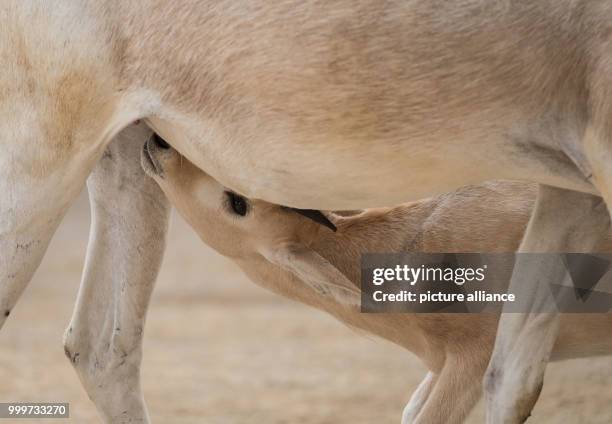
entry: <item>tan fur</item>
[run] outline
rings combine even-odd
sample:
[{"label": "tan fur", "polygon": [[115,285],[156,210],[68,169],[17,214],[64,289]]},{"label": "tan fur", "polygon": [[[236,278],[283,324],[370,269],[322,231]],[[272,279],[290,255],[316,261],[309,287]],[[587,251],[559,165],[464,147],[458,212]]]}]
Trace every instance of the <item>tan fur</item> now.
[{"label": "tan fur", "polygon": [[[610,76],[612,49],[612,6],[608,0],[370,0],[248,1],[84,0],[80,1],[6,0],[0,9],[0,115],[0,193],[0,304],[10,311],[38,265],[54,229],[114,134],[141,117],[191,161],[226,186],[249,197],[302,208],[345,209],[384,206],[440,194],[465,185],[492,179],[522,179],[569,190],[555,197],[560,204],[575,191],[603,196],[608,205],[612,204],[612,84]],[[543,239],[543,251],[573,250],[560,242],[577,221],[588,226],[587,214],[571,216],[543,214],[554,220],[545,227],[561,234],[558,238],[534,226],[526,240]],[[524,372],[542,371],[547,348],[534,357],[528,348],[512,354]],[[513,345],[528,347],[543,343],[533,334],[518,344],[519,331],[501,337]],[[589,233],[602,233],[606,223],[599,218]],[[37,246],[17,256],[11,254],[18,245]],[[519,422],[529,411],[522,411],[507,422]],[[522,397],[525,391],[519,383],[512,388]],[[554,333],[549,325],[538,325],[542,332]]]},{"label": "tan fur", "polygon": [[[384,338],[404,347],[418,355],[435,375],[452,373],[453,378],[459,378],[479,387],[495,338],[498,316],[490,314],[363,314],[355,307],[349,307],[316,293],[292,273],[267,261],[261,253],[290,241],[304,245],[321,255],[348,277],[356,287],[360,286],[360,254],[368,252],[513,252],[517,250],[533,207],[536,191],[534,185],[509,182],[495,182],[463,188],[453,193],[392,208],[373,209],[348,217],[329,215],[339,229],[336,233],[309,221],[297,214],[262,201],[250,201],[250,210],[246,217],[233,216],[225,202],[224,187],[172,150],[161,150],[149,141],[148,148],[159,167],[160,175],[144,160],[146,168],[172,202],[205,242],[221,253],[232,258],[254,282],[284,296],[326,311],[350,326]],[[560,359],[612,353],[612,338],[609,333],[612,315],[570,315],[564,315],[553,358]],[[460,409],[462,417],[470,411],[472,399],[462,406],[460,393],[451,393],[455,403],[427,405],[427,411]],[[612,237],[608,237],[598,250],[604,252],[612,251]],[[450,384],[446,379],[438,385]],[[431,412],[420,412],[426,416]]]},{"label": "tan fur", "polygon": [[126,60],[122,75],[126,85],[158,91],[167,110],[148,116],[153,127],[187,157],[222,183],[248,196],[301,207],[342,208],[393,204],[444,192],[465,184],[495,178],[527,179],[584,191],[595,191],[588,180],[590,168],[580,143],[595,111],[608,103],[590,103],[591,94],[600,89],[603,68],[590,66],[608,56],[605,34],[610,31],[612,8],[604,1],[549,0],[508,2],[472,1],[419,1],[297,2],[293,1],[236,3],[228,0],[198,4],[154,0],[147,5],[157,13],[140,18],[140,5],[125,4],[121,13],[139,24],[126,26]]}]

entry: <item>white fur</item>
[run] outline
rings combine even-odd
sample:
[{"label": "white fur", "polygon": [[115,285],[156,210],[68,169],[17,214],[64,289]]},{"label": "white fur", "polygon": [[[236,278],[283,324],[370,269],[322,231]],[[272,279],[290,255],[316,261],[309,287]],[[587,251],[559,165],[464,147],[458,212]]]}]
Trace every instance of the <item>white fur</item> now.
[{"label": "white fur", "polygon": [[120,133],[107,149],[87,181],[92,213],[92,225],[85,267],[76,307],[64,341],[66,354],[77,372],[89,396],[96,406],[104,422],[113,423],[125,422],[148,423],[149,419],[142,392],[140,380],[140,368],[145,320],[151,294],[163,254],[169,214],[168,204],[163,194],[150,178],[145,176],[140,165],[140,153],[143,143],[153,133],[142,123],[129,127]]}]

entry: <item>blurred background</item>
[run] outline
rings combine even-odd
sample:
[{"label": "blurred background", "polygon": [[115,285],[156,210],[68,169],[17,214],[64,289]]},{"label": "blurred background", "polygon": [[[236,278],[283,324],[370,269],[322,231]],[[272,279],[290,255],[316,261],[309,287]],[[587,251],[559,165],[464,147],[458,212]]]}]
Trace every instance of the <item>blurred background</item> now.
[{"label": "blurred background", "polygon": [[[364,424],[399,423],[402,409],[426,371],[414,355],[384,341],[358,335],[325,314],[268,293],[249,282],[231,262],[209,250],[177,215],[173,213],[168,248],[149,314],[144,345],[143,384],[153,422],[161,423]],[[87,198],[83,193],[67,215],[34,279],[0,334],[0,402],[70,402],[71,423],[98,423],[96,412],[64,354],[61,340],[76,298],[89,230],[89,210]],[[549,367],[542,396],[529,423],[612,423],[612,358],[598,358],[555,363]],[[469,419],[469,423],[483,423],[484,412],[482,401]],[[19,423],[37,422],[20,418]]]}]

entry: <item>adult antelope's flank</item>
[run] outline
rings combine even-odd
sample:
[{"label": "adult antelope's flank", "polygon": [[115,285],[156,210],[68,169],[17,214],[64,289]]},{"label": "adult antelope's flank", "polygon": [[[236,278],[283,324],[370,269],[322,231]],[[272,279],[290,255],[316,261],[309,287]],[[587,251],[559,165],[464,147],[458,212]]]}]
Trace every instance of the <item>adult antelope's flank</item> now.
[{"label": "adult antelope's flank", "polygon": [[[103,155],[112,138],[133,121],[141,119],[200,168],[238,194],[303,209],[346,209],[384,206],[446,192],[463,185],[497,178],[530,180],[541,184],[535,209],[520,251],[590,251],[606,232],[611,217],[605,207],[612,202],[612,4],[607,0],[390,0],[273,1],[59,0],[4,0],[0,9],[0,186],[0,304],[2,320],[6,319],[39,263],[61,217],[101,158],[107,159],[97,182],[107,182],[110,189],[92,194],[102,213],[93,229],[85,287],[118,283],[111,256],[141,258],[132,251],[144,251],[144,262],[123,263],[130,282],[120,299],[81,295],[73,321],[91,325],[67,332],[66,349],[106,422],[148,422],[138,376],[121,377],[139,362],[143,320],[133,328],[130,305],[147,303],[154,273],[139,270],[157,268],[164,235],[150,238],[150,249],[142,249],[141,239],[129,232],[150,218],[139,207],[164,201],[139,188],[134,162],[114,159],[130,157],[130,150],[115,146],[109,157]],[[558,325],[556,314],[503,315],[499,337],[487,377],[488,418],[493,424],[524,421],[537,398]],[[101,363],[91,355],[96,317],[103,303],[111,305],[113,323],[132,338],[108,333],[108,353]],[[556,271],[526,275],[519,260],[511,283],[532,286],[534,306],[547,301],[547,283],[556,279]],[[116,201],[140,206],[123,216],[113,213]],[[123,235],[126,241],[109,252],[107,243]],[[103,263],[94,263],[94,251],[107,252]],[[166,222],[161,207],[153,221]],[[76,356],[72,345],[88,347]],[[118,175],[135,185],[121,184]],[[117,222],[118,232],[107,231]]]},{"label": "adult antelope's flank", "polygon": [[[351,217],[328,215],[337,233],[286,208],[257,200],[250,200],[231,192],[172,149],[162,148],[152,138],[143,150],[142,159],[144,170],[153,177],[170,200],[206,243],[222,254],[233,259],[254,282],[277,293],[326,311],[350,326],[379,336],[402,346],[417,354],[429,368],[429,372],[404,410],[403,424],[449,424],[462,422],[480,397],[481,381],[493,347],[498,318],[497,314],[362,314],[358,306],[350,306],[342,297],[353,293],[340,292],[340,302],[333,293],[341,283],[356,290],[360,284],[360,257],[361,253],[398,251],[459,252],[473,251],[510,252],[517,249],[535,199],[535,186],[523,183],[495,182],[465,188],[451,194],[389,208],[373,209]],[[564,314],[551,359],[564,359],[612,353],[612,314]],[[597,247],[600,252],[612,250],[612,237],[608,238]]]}]

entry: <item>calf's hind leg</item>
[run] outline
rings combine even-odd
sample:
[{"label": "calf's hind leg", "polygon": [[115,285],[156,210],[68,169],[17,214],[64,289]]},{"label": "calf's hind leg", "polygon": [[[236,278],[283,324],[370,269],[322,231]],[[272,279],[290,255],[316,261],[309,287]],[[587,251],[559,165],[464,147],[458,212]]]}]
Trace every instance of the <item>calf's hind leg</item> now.
[{"label": "calf's hind leg", "polygon": [[151,294],[163,254],[169,214],[169,206],[163,194],[154,181],[146,176],[140,166],[140,153],[145,140],[153,134],[143,123],[125,128],[111,143],[89,178],[88,183],[92,213],[92,224],[85,268],[75,310],[64,340],[66,353],[104,421],[110,423],[148,423],[149,419],[141,388],[140,373],[142,343],[145,320]]}]

